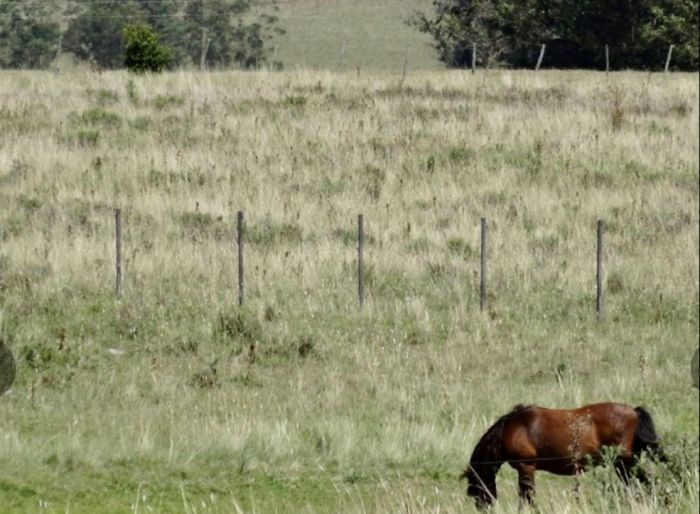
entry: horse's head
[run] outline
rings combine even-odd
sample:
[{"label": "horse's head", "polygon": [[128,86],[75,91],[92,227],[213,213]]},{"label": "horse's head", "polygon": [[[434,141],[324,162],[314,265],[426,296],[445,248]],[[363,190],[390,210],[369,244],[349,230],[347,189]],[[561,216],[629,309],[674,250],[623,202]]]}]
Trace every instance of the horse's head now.
[{"label": "horse's head", "polygon": [[462,476],[467,479],[468,483],[466,494],[470,497],[474,497],[478,508],[485,508],[491,505],[497,499],[496,476],[497,468],[489,467],[481,467],[475,468],[470,465]]},{"label": "horse's head", "polygon": [[506,461],[503,457],[503,442],[504,426],[511,418],[529,407],[518,405],[511,412],[501,417],[481,436],[472,453],[468,467],[462,476],[468,480],[467,495],[475,498],[477,507],[481,508],[488,507],[497,499],[496,476],[501,466]]}]

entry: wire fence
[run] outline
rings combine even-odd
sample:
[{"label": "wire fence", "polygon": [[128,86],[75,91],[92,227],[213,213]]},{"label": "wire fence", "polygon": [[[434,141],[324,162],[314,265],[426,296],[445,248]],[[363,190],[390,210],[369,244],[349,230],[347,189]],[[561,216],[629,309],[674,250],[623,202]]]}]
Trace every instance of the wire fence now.
[{"label": "wire fence", "polygon": [[[488,223],[486,218],[481,218],[480,223],[479,266],[479,302],[481,312],[488,311],[488,264],[489,256]],[[604,255],[603,242],[604,224],[602,220],[598,220],[596,226],[596,297],[595,306],[596,317],[599,322],[604,319]],[[238,211],[234,230],[237,262],[238,304],[242,306],[245,300],[245,281],[244,248],[246,237],[245,215],[243,211]],[[366,234],[365,229],[365,218],[363,214],[359,214],[357,218],[356,246],[357,252],[356,258],[357,268],[357,298],[358,308],[362,309],[365,303],[366,284],[365,277],[365,258],[364,251]],[[115,209],[115,266],[116,298],[121,299],[123,295],[122,240],[122,222],[121,209]]]}]

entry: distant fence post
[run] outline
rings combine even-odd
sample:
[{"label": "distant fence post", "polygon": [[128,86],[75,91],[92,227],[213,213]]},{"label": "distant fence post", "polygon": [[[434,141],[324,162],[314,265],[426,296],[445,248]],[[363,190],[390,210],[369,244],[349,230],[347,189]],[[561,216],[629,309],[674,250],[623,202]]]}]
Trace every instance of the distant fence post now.
[{"label": "distant fence post", "polygon": [[609,55],[609,47],[606,43],[605,48],[605,64],[606,76],[608,76],[610,68]]},{"label": "distant fence post", "polygon": [[403,65],[401,82],[402,80],[402,83],[405,79],[407,75],[408,64],[409,54],[409,50],[408,45],[405,50]]},{"label": "distant fence post", "polygon": [[55,61],[57,61],[61,54],[62,48],[62,46],[63,34],[60,34],[58,43],[57,48],[56,56],[55,57]]},{"label": "distant fence post", "polygon": [[340,50],[339,65],[339,69],[343,70],[344,64],[344,60],[346,49],[346,42],[342,41]]},{"label": "distant fence post", "polygon": [[273,48],[272,55],[268,63],[268,71],[274,71],[276,68],[276,58],[278,49],[278,45],[276,43]]},{"label": "distant fence post", "polygon": [[123,295],[122,279],[121,256],[121,242],[122,232],[121,213],[121,209],[117,208],[115,211],[115,235],[116,257],[116,296],[119,300]]},{"label": "distant fence post", "polygon": [[238,211],[237,216],[237,239],[238,261],[238,302],[239,306],[243,306],[244,296],[244,272],[243,249],[244,240],[243,236],[244,226],[244,215],[243,211]]},{"label": "distant fence post", "polygon": [[475,74],[476,68],[476,56],[477,58],[476,44],[474,41],[472,44],[472,51],[471,68],[472,74]]},{"label": "distant fence post", "polygon": [[540,68],[544,57],[546,46],[545,44],[542,44],[536,66],[535,71],[539,71]]},{"label": "distant fence post", "polygon": [[200,71],[206,71],[206,61],[208,50],[211,40],[208,36],[208,27],[202,27],[201,41],[200,58]]},{"label": "distant fence post", "polygon": [[480,308],[483,312],[487,307],[487,280],[486,276],[487,270],[487,224],[486,219],[482,217],[481,220],[481,231],[480,254]]},{"label": "distant fence post", "polygon": [[669,70],[673,50],[675,45],[671,44],[669,47],[664,69],[664,73],[667,74]]},{"label": "distant fence post", "polygon": [[599,321],[603,319],[604,315],[604,297],[603,286],[604,280],[603,273],[604,275],[603,264],[603,221],[599,219],[597,222],[597,255],[596,296],[596,314]]},{"label": "distant fence post", "polygon": [[362,307],[364,302],[364,273],[363,256],[364,238],[363,215],[359,213],[358,218],[358,296],[359,306]]}]

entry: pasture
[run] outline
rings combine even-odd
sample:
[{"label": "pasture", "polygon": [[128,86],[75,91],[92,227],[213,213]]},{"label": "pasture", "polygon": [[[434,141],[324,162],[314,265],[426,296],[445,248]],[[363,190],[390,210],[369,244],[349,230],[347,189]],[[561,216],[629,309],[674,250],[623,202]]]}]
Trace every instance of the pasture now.
[{"label": "pasture", "polygon": [[[400,75],[341,73],[317,71],[195,73],[132,76],[124,72],[95,73],[1,72],[0,79],[0,335],[17,357],[17,378],[11,391],[0,399],[0,510],[15,513],[239,512],[472,513],[459,477],[480,434],[517,402],[568,408],[596,401],[619,401],[648,407],[675,465],[657,471],[653,487],[622,489],[606,467],[584,475],[576,499],[573,480],[538,473],[537,501],[546,512],[698,512],[698,391],[691,386],[690,363],[698,338],[698,75],[686,74],[496,71],[489,72],[423,71]],[[606,316],[598,323],[595,314],[595,220],[605,220]],[[234,231],[237,210],[246,212],[246,291],[244,307],[238,307]],[[479,311],[479,218],[489,219],[489,310]],[[365,217],[366,298],[363,309],[357,307],[355,233],[359,213]],[[124,293],[119,301],[114,294],[114,208],[122,208]],[[494,512],[518,511],[515,472],[504,468],[499,477],[500,499]]]},{"label": "pasture", "polygon": [[358,66],[361,71],[382,71],[386,73],[402,74],[404,61],[408,56],[408,68],[412,70],[435,70],[444,67],[437,58],[430,37],[422,34],[406,23],[416,10],[429,11],[432,7],[431,0],[384,0],[380,2],[372,0],[288,0],[278,2],[280,26],[287,32],[275,41],[277,48],[274,59],[282,61],[286,70],[309,69],[326,69],[355,71]]}]

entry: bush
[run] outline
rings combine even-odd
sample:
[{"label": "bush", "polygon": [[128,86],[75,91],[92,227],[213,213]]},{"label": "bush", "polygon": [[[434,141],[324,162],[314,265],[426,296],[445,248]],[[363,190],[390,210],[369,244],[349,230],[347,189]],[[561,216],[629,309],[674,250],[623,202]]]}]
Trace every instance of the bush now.
[{"label": "bush", "polygon": [[172,54],[170,48],[159,44],[157,36],[149,25],[140,24],[138,25],[127,25],[124,29],[123,33],[124,43],[124,63],[127,69],[136,73],[151,72],[160,72],[171,64],[172,58]]}]

